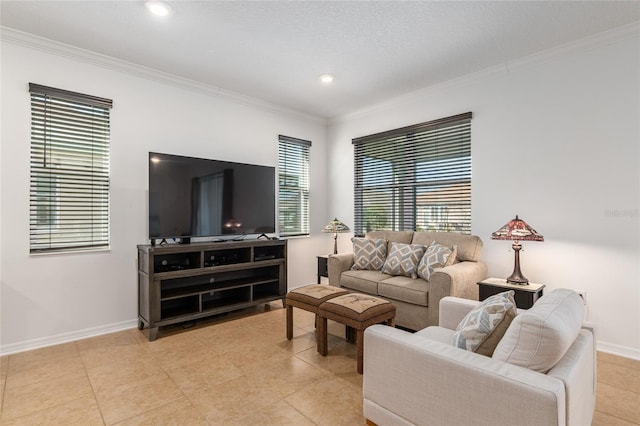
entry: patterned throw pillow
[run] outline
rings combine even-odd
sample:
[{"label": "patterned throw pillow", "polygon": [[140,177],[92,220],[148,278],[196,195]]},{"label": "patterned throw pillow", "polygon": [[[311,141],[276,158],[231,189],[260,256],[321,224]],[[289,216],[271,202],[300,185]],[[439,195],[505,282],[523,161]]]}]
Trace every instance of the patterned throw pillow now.
[{"label": "patterned throw pillow", "polygon": [[434,241],[428,247],[418,266],[417,271],[418,276],[428,281],[429,281],[431,275],[436,268],[441,268],[453,264],[457,253],[457,246],[449,247],[441,245]]},{"label": "patterned throw pillow", "polygon": [[492,356],[495,349],[517,313],[514,297],[514,291],[510,290],[489,297],[468,313],[458,325],[452,339],[452,342],[454,346],[488,356]]},{"label": "patterned throw pillow", "polygon": [[379,271],[382,267],[385,261],[387,253],[387,241],[383,239],[352,238],[353,246],[353,251],[355,256],[354,260],[354,264],[351,269],[354,270],[374,270]]},{"label": "patterned throw pillow", "polygon": [[387,274],[408,276],[413,278],[417,278],[417,266],[424,253],[425,247],[421,245],[407,244],[392,242],[387,258],[382,268],[382,272]]}]

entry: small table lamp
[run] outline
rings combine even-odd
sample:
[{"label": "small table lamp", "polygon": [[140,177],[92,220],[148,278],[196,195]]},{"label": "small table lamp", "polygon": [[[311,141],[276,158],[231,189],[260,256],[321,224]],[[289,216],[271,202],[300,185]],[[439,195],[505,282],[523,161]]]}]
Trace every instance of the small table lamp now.
[{"label": "small table lamp", "polygon": [[500,240],[512,240],[513,242],[512,247],[515,253],[515,261],[513,273],[507,278],[507,282],[510,283],[522,285],[527,285],[529,281],[526,277],[523,276],[520,270],[519,253],[522,247],[519,241],[544,241],[544,237],[538,233],[524,221],[520,219],[516,215],[515,219],[510,221],[491,235],[491,239]]},{"label": "small table lamp", "polygon": [[344,233],[350,231],[349,227],[336,218],[332,219],[322,230],[322,232],[327,233],[334,233],[334,253],[332,254],[337,254],[337,233]]}]

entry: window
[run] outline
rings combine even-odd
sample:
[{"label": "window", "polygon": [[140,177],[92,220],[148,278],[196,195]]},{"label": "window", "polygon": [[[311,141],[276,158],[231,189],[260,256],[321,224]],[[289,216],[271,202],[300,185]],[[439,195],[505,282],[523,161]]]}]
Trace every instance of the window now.
[{"label": "window", "polygon": [[284,236],[292,236],[309,235],[309,163],[311,142],[303,140],[279,135],[279,235]]},{"label": "window", "polygon": [[470,138],[471,112],[455,116],[354,139],[354,181],[355,217],[354,231],[357,236],[373,230],[402,230],[471,232],[471,143]]},{"label": "window", "polygon": [[30,202],[30,253],[108,248],[109,244],[109,149],[111,100],[76,93],[30,83],[31,107]]}]

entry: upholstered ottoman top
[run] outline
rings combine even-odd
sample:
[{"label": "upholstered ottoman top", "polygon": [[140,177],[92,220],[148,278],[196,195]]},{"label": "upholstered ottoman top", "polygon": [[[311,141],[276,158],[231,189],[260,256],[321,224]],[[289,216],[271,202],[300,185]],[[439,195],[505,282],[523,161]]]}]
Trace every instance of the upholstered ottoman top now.
[{"label": "upholstered ottoman top", "polygon": [[388,301],[377,297],[359,293],[352,293],[339,296],[326,301],[321,305],[321,310],[358,321],[363,321],[381,314],[393,311],[395,313],[396,307]]},{"label": "upholstered ottoman top", "polygon": [[319,306],[323,302],[341,295],[347,294],[348,290],[338,287],[327,285],[313,284],[294,289],[288,292],[286,296],[286,301],[296,301],[315,306]]}]

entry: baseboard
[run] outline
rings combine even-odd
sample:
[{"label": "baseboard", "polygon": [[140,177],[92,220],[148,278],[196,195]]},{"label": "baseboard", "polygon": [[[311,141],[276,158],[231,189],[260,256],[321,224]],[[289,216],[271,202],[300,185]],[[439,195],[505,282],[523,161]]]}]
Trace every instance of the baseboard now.
[{"label": "baseboard", "polygon": [[74,341],[120,331],[137,327],[137,320],[128,320],[123,322],[94,327],[47,337],[29,340],[17,343],[5,345],[0,345],[0,356],[9,355],[15,353],[27,351]]},{"label": "baseboard", "polygon": [[[0,356],[27,351],[83,339],[124,330],[137,327],[137,320],[130,320],[117,323],[95,327],[62,334],[5,345],[0,345]],[[599,341],[597,344],[597,350],[619,356],[636,360],[640,360],[640,350],[625,346]]]},{"label": "baseboard", "polygon": [[598,341],[596,346],[598,351],[600,351],[623,357],[638,360],[640,361],[640,350],[634,348]]}]

